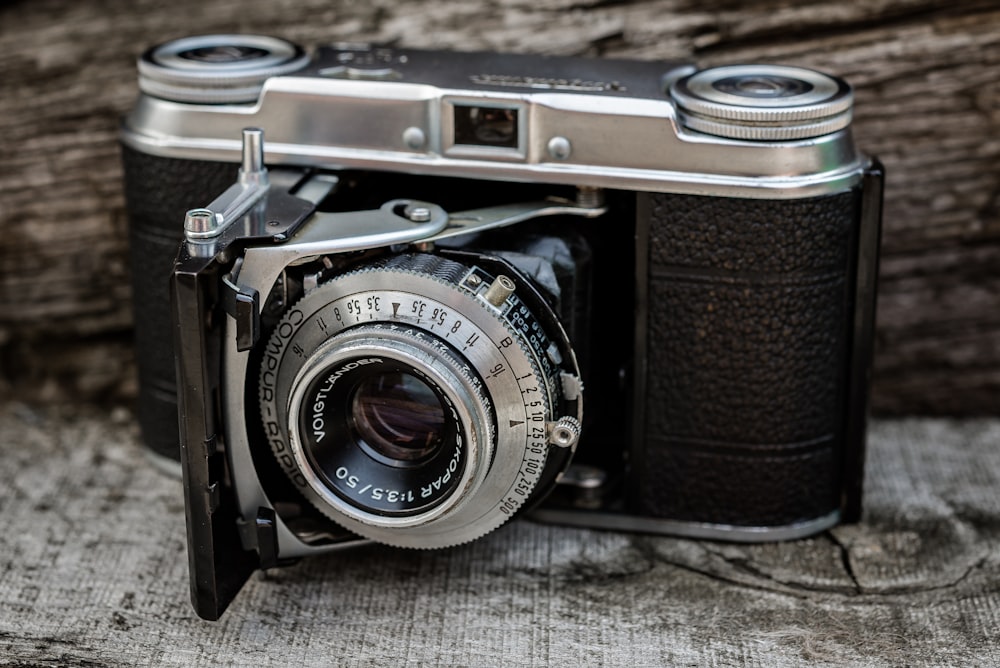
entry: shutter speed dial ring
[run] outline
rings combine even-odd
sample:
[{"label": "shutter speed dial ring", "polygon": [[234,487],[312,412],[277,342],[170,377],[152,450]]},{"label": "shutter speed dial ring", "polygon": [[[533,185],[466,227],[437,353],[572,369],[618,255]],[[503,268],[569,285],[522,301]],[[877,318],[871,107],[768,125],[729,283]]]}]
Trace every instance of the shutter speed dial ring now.
[{"label": "shutter speed dial ring", "polygon": [[304,496],[326,516],[359,535],[390,545],[421,548],[443,547],[470,541],[502,525],[517,512],[542,479],[550,446],[548,425],[562,416],[561,408],[580,406],[562,399],[561,369],[543,354],[553,344],[524,303],[513,293],[498,308],[483,297],[491,280],[484,272],[436,256],[418,255],[394,257],[393,266],[374,266],[338,276],[314,289],[290,308],[271,336],[261,364],[260,393],[265,432],[278,464]]}]

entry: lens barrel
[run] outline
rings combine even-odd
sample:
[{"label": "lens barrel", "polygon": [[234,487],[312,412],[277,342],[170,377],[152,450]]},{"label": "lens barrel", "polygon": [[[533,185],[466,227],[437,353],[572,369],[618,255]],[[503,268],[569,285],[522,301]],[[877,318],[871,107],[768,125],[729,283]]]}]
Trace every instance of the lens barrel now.
[{"label": "lens barrel", "polygon": [[[534,309],[549,308],[524,282],[502,277],[515,290],[499,300],[488,288],[498,278],[481,269],[430,254],[394,255],[324,282],[291,306],[272,333],[261,362],[260,393],[264,429],[276,461],[304,497],[323,514],[357,534],[391,545],[422,548],[443,547],[474,539],[505,523],[524,505],[541,480],[552,481],[574,446],[560,441],[557,420],[582,416],[580,392],[567,399],[563,390],[564,375],[580,375],[564,332],[543,325]],[[549,457],[550,445],[560,450],[560,457]],[[543,322],[555,322],[550,312]]]},{"label": "lens barrel", "polygon": [[[295,450],[296,463],[311,485],[313,500],[330,508],[334,513],[379,526],[399,527],[425,523],[444,512],[457,501],[455,492],[481,483],[483,452],[491,447],[495,429],[489,404],[481,389],[482,383],[464,368],[465,363],[454,352],[421,336],[418,330],[407,328],[391,330],[375,326],[359,326],[331,339],[312,354],[292,384],[289,411],[290,436],[300,447]],[[425,410],[413,413],[413,400],[398,404],[398,394],[372,394],[386,378],[401,378],[422,397],[418,405]],[[407,447],[414,434],[423,434],[422,447]],[[382,421],[372,425],[370,417],[382,409]],[[431,428],[421,421],[429,415]],[[393,410],[388,421],[386,410]]]}]

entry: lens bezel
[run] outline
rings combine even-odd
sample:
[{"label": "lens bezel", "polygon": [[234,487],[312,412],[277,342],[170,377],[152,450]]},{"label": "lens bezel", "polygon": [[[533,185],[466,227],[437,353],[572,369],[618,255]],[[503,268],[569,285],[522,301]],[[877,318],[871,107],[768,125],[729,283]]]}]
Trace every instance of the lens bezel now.
[{"label": "lens bezel", "polygon": [[[428,523],[447,513],[461,499],[458,495],[471,493],[482,481],[482,450],[491,444],[493,419],[487,404],[477,395],[476,380],[458,371],[460,362],[450,355],[450,351],[421,338],[410,328],[392,331],[362,326],[333,338],[316,349],[293,381],[287,409],[292,453],[311,490],[312,499],[326,505],[336,520],[342,515],[372,526],[403,527]],[[418,467],[397,467],[372,457],[365,447],[355,441],[349,429],[348,398],[367,367],[376,365],[382,369],[403,370],[417,375],[430,385],[444,402],[450,417],[446,446]],[[351,365],[355,365],[334,382],[330,400],[339,403],[340,419],[334,416],[330,422],[333,449],[319,452],[303,421],[317,383]],[[335,458],[333,470],[322,459]],[[339,475],[339,467],[347,468],[345,475]]]}]

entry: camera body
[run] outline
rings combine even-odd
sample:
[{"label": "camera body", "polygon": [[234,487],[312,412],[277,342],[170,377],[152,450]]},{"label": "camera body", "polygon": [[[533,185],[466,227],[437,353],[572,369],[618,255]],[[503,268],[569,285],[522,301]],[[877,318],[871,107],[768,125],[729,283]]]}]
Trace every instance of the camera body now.
[{"label": "camera body", "polygon": [[122,127],[140,371],[140,419],[147,442],[162,458],[181,460],[185,486],[193,599],[200,616],[217,619],[252,571],[371,540],[404,547],[442,547],[472,540],[525,511],[537,519],[593,527],[744,541],[793,539],[859,518],[882,197],[882,166],[857,151],[850,134],[851,91],[843,81],[811,70],[765,65],[698,70],[687,64],[395,49],[355,45],[324,46],[313,53],[274,38],[225,35],[182,39],[151,49],[139,60],[141,97]]}]

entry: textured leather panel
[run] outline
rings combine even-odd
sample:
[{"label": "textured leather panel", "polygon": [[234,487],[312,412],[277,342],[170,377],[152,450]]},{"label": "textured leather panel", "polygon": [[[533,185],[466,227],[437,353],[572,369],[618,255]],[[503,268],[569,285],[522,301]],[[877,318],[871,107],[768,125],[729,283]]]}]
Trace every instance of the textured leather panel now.
[{"label": "textured leather panel", "polygon": [[637,483],[634,499],[641,514],[693,521],[750,526],[784,525],[826,514],[837,508],[839,459],[842,455],[841,415],[845,392],[850,306],[849,256],[860,207],[857,192],[793,201],[732,199],[653,194],[650,220],[645,441],[638,449],[639,465],[632,467]]},{"label": "textured leather panel", "polygon": [[739,526],[782,526],[823,516],[837,508],[838,500],[836,451],[829,440],[819,445],[814,451],[790,453],[768,451],[720,452],[707,447],[654,440],[651,444],[660,455],[649,459],[644,474],[646,491],[645,502],[661,516],[677,520]]},{"label": "textured leather panel", "polygon": [[179,460],[176,389],[169,290],[169,278],[183,232],[184,215],[189,209],[207,205],[235,181],[238,168],[237,164],[171,159],[147,155],[123,146],[126,203],[128,211],[136,342],[140,384],[138,410],[145,443],[157,453]]},{"label": "textured leather panel", "polygon": [[732,284],[657,276],[651,280],[647,388],[648,396],[647,433],[752,443],[795,442],[831,433],[836,425],[836,407],[840,390],[837,380],[843,360],[844,278],[828,279],[815,285],[757,285],[744,281]]},{"label": "textured leather panel", "polygon": [[732,272],[789,274],[799,272],[812,275],[826,271],[842,273],[849,254],[848,239],[851,226],[859,214],[859,200],[853,192],[838,195],[800,200],[758,200],[669,195],[652,195],[649,259],[651,267],[679,267]]}]

